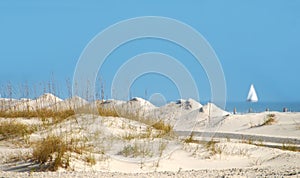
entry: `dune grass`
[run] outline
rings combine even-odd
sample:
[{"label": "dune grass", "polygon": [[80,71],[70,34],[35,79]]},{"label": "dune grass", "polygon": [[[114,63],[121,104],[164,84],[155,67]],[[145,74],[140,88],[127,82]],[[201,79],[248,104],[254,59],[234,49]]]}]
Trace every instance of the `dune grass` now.
[{"label": "dune grass", "polygon": [[98,112],[100,116],[109,117],[119,117],[119,115],[114,109],[106,108],[105,108],[100,105],[97,109],[98,109]]},{"label": "dune grass", "polygon": [[33,111],[28,110],[24,111],[4,111],[0,112],[0,117],[5,118],[38,118],[42,120],[43,121],[49,118],[52,118],[53,122],[51,123],[58,123],[62,121],[71,116],[75,115],[75,111],[71,109],[59,111],[56,111],[48,109],[41,109]]},{"label": "dune grass", "polygon": [[[98,104],[98,111],[100,116],[109,117],[123,117],[128,119],[131,120],[137,121],[152,127],[153,128],[154,128],[157,130],[161,131],[160,137],[161,136],[173,133],[172,132],[173,128],[170,124],[165,123],[163,120],[156,121],[156,119],[146,118],[145,116],[138,114],[142,112],[138,111],[135,113],[119,113],[113,108],[104,108],[101,103],[99,106]],[[132,135],[129,135],[125,136],[125,139],[132,139],[133,136]]]},{"label": "dune grass", "polygon": [[201,141],[194,139],[194,133],[192,132],[187,138],[183,140],[183,142],[188,144],[189,143],[198,143]]},{"label": "dune grass", "polygon": [[91,148],[80,139],[76,140],[72,139],[68,141],[64,139],[63,138],[60,134],[59,136],[50,134],[45,138],[37,142],[32,144],[33,151],[32,156],[32,160],[40,164],[41,166],[46,168],[46,170],[55,171],[60,167],[65,168],[69,168],[70,164],[70,153],[76,153],[82,155],[86,153],[90,153],[85,157],[84,161],[85,161],[93,166],[96,162],[95,158],[92,156],[91,152]]},{"label": "dune grass", "polygon": [[19,137],[23,137],[32,133],[37,130],[37,127],[20,123],[16,121],[12,120],[7,120],[9,121],[4,121],[0,123],[0,136],[4,139]]},{"label": "dune grass", "polygon": [[[30,145],[33,151],[31,156],[32,160],[38,163],[46,170],[56,171],[59,168],[70,168],[70,158],[71,154],[80,154],[79,158],[91,165],[96,164],[96,159],[89,148],[84,144],[80,144],[85,141],[79,140],[75,140],[70,138],[66,139],[61,135],[52,135],[51,132],[46,132],[45,138],[39,141],[31,142]],[[51,125],[62,122],[68,118],[75,115],[75,111],[71,109],[61,111],[46,109],[47,108],[32,110],[28,108],[22,111],[14,110],[11,108],[7,110],[0,110],[0,117],[5,118],[9,121],[1,123],[0,128],[0,137],[9,137],[29,135],[37,130],[30,126],[15,122],[11,122],[12,118],[38,118],[43,122],[43,126]],[[173,130],[172,126],[166,123],[162,120],[148,119],[144,116],[144,112],[140,110],[132,112],[126,110],[120,114],[113,108],[106,107],[102,105],[103,99],[102,97],[102,103],[97,106],[99,116],[122,117],[140,122],[147,125],[147,129],[145,132],[138,134],[128,134],[124,136],[125,140],[129,141],[136,138],[140,140],[144,139],[146,140],[156,138],[161,138],[170,134]],[[153,156],[152,150],[148,146],[149,142],[145,140],[145,142],[128,145],[124,147],[120,154],[126,157],[149,157]],[[167,146],[166,142],[161,142],[159,146],[159,154],[162,155]],[[89,109],[90,105],[85,108],[77,108],[76,113],[91,113]],[[44,129],[48,131],[47,129],[54,129],[60,125],[54,125],[56,127],[42,127],[38,130]],[[104,92],[101,92],[102,96],[104,96]],[[8,96],[12,99],[12,94]],[[53,93],[50,90],[49,93]]]},{"label": "dune grass", "polygon": [[127,145],[122,148],[124,149],[117,154],[124,156],[125,157],[130,157],[134,158],[139,157],[152,157],[152,153],[153,154],[150,148],[149,149],[146,145],[142,144],[135,143],[134,145]]},{"label": "dune grass", "polygon": [[208,142],[204,144],[206,149],[211,152],[212,155],[219,154],[223,153],[222,152],[222,149],[216,146],[216,144],[217,142],[213,140],[209,141]]},{"label": "dune grass", "polygon": [[86,156],[85,161],[91,165],[95,165],[96,163],[96,161],[95,156],[90,153],[90,154]]},{"label": "dune grass", "polygon": [[164,134],[169,133],[172,131],[172,126],[168,124],[167,124],[161,120],[157,122],[152,125],[152,127],[158,130],[163,131]]},{"label": "dune grass", "polygon": [[291,144],[282,144],[282,148],[280,149],[284,150],[298,152],[300,151],[295,145]]},{"label": "dune grass", "polygon": [[263,126],[274,125],[272,124],[276,123],[276,118],[275,120],[276,116],[275,114],[268,114],[265,118],[263,122],[262,123],[257,125],[253,125],[251,124],[250,128],[262,127]]},{"label": "dune grass", "polygon": [[56,111],[48,109],[37,109],[39,110],[34,110],[16,111],[4,111],[0,112],[0,117],[7,118],[18,118],[22,117],[27,118],[35,118],[33,117],[42,118],[46,118],[57,117],[64,118],[64,119],[70,116],[75,114],[74,110],[70,109],[61,111]]},{"label": "dune grass", "polygon": [[275,118],[275,114],[268,114],[263,124],[261,125],[263,126],[267,125],[271,125],[276,122]]},{"label": "dune grass", "polygon": [[33,152],[32,157],[33,155],[33,160],[41,164],[49,163],[48,165],[48,169],[52,171],[57,171],[58,167],[62,167],[67,168],[69,164],[68,159],[65,159],[65,153],[70,150],[70,146],[61,139],[60,137],[56,136],[50,136],[52,135],[48,136],[43,140],[37,143],[33,146]]}]

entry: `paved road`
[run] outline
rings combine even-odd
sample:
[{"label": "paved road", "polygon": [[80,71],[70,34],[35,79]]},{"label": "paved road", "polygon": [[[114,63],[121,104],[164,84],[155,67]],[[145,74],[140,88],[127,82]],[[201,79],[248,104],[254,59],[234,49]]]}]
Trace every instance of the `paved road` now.
[{"label": "paved road", "polygon": [[[194,131],[193,134],[194,137],[212,138],[227,138],[241,140],[248,140],[260,142],[265,142],[283,144],[290,144],[299,145],[300,148],[300,138],[291,138],[285,137],[269,136],[259,135],[255,135],[240,133],[236,133],[216,132],[208,132],[198,131]],[[180,136],[189,136],[191,133],[191,131],[175,131],[176,134]]]}]

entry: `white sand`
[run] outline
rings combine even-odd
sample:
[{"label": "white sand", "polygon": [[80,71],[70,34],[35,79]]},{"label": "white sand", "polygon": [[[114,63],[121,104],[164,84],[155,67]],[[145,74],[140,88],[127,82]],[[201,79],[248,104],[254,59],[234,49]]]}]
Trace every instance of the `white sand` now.
[{"label": "white sand", "polygon": [[24,111],[29,110],[31,111],[39,109],[43,109],[51,106],[57,103],[62,101],[63,100],[57,97],[52,94],[48,93],[47,93],[43,95],[34,100],[26,99],[19,100],[18,102],[14,103],[11,109],[15,111]]},{"label": "white sand", "polygon": [[[14,173],[19,170],[27,171],[37,165],[28,165],[30,160],[26,159],[32,153],[31,149],[19,145],[14,141],[0,140],[0,177],[9,177],[16,176],[25,177],[29,175],[36,177],[55,177],[59,176],[66,177],[108,177],[112,176],[123,177],[197,177],[226,176],[295,176],[300,174],[300,152],[295,152],[274,148],[270,148],[268,143],[261,142],[261,146],[251,145],[252,140],[245,140],[238,138],[213,138],[217,143],[213,146],[208,147],[201,143],[186,143],[176,136],[152,138],[161,132],[135,119],[120,117],[102,117],[89,114],[79,114],[56,125],[51,126],[46,129],[35,132],[28,137],[28,142],[35,142],[44,138],[50,134],[59,135],[67,140],[76,139],[85,139],[85,143],[93,148],[92,154],[97,162],[93,166],[84,161],[87,154],[70,153],[70,169],[60,168],[58,172],[34,173]],[[104,102],[103,107],[116,109],[124,115],[130,116],[137,114],[143,119],[163,120],[173,125],[175,130],[185,131],[189,133],[195,132],[214,132],[228,134],[266,136],[274,138],[273,144],[281,145],[275,138],[285,139],[290,138],[300,139],[300,113],[284,113],[276,112],[256,113],[240,115],[231,115],[212,104],[203,106],[192,99],[173,102],[161,107],[156,107],[141,98],[136,98],[128,102],[112,100]],[[35,100],[25,102],[35,108],[37,102],[43,103],[37,107],[48,108],[66,109],[73,105],[74,109],[87,105],[87,101],[77,97],[62,101],[53,95],[47,94]],[[125,156],[122,152],[128,146],[142,148],[147,151],[142,155],[132,156]],[[40,126],[44,124],[37,118],[28,119],[23,118],[18,118],[13,121]],[[275,122],[270,125],[263,125],[269,114],[274,114]],[[13,157],[24,157],[14,162]],[[17,105],[20,110],[26,105]],[[0,118],[0,123],[8,119]],[[194,141],[202,137],[193,137]],[[291,146],[300,147],[299,143]],[[164,148],[160,149],[163,144]]]},{"label": "white sand", "polygon": [[49,109],[61,111],[71,109],[77,109],[86,105],[87,103],[88,105],[88,102],[82,98],[78,96],[73,96],[75,97],[72,97],[62,101],[59,101],[48,107],[46,108]]}]

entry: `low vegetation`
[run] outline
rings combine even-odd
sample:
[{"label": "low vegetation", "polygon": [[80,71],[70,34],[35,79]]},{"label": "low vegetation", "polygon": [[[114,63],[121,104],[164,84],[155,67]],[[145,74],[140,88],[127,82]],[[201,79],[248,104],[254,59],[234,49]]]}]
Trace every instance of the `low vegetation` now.
[{"label": "low vegetation", "polygon": [[98,109],[98,112],[100,116],[111,117],[119,117],[119,115],[114,109],[108,108],[104,108],[104,107],[100,105],[97,109]]},{"label": "low vegetation", "polygon": [[39,118],[43,120],[48,119],[46,118],[51,118],[53,119],[53,123],[58,123],[62,121],[71,116],[75,115],[75,111],[70,109],[61,111],[56,111],[48,109],[39,109],[37,110],[32,110],[34,111],[29,110],[23,111],[4,111],[0,112],[0,117],[5,118]]},{"label": "low vegetation", "polygon": [[150,148],[148,148],[145,144],[141,144],[135,143],[133,146],[131,145],[124,146],[123,150],[119,152],[119,155],[121,155],[125,157],[130,157],[134,158],[139,157],[150,157],[152,156]]},{"label": "low vegetation", "polygon": [[275,120],[276,116],[275,114],[268,114],[265,118],[263,122],[263,123],[257,125],[253,125],[251,124],[250,128],[254,128],[264,126],[271,125],[275,123],[276,123],[276,118]]},{"label": "low vegetation", "polygon": [[[173,128],[171,125],[166,123],[162,120],[156,121],[156,119],[151,119],[140,115],[139,112],[135,113],[118,113],[115,109],[111,108],[106,108],[101,106],[101,103],[98,107],[98,111],[100,116],[111,117],[121,117],[140,122],[149,126],[148,129],[152,127],[153,128],[161,132],[160,133],[157,137],[161,137],[167,135],[171,135]],[[153,130],[149,129],[151,130],[146,132],[148,133],[145,133],[137,135],[128,134],[123,137],[127,140],[130,140],[137,137],[148,138],[152,135],[151,132]]]},{"label": "low vegetation", "polygon": [[[191,134],[188,138],[184,140],[184,144],[185,143],[190,146],[193,146],[190,148],[194,148],[193,151],[193,155],[197,155],[197,152],[200,150],[204,149],[206,154],[207,154],[205,158],[209,158],[214,155],[218,154],[222,154],[224,147],[221,147],[217,145],[218,141],[213,140],[213,139],[209,141],[200,140],[196,140],[193,138],[193,134]],[[196,148],[195,146],[196,144]]]},{"label": "low vegetation", "polygon": [[[72,139],[69,141],[62,139],[62,136],[50,135],[49,134],[46,138],[33,144],[32,145],[33,150],[32,159],[38,163],[40,163],[41,167],[45,167],[46,170],[55,171],[60,167],[65,168],[69,168],[70,164],[70,155],[69,155],[71,152],[79,154],[82,154],[87,151],[90,152],[90,148],[79,139],[76,140]],[[95,160],[92,156],[91,154],[86,157],[85,161],[91,164],[91,165],[95,164]]]},{"label": "low vegetation", "polygon": [[126,133],[122,138],[125,140],[141,139],[152,139],[158,136],[155,135],[151,133],[153,132],[150,130],[146,130],[146,132],[138,134]]},{"label": "low vegetation", "polygon": [[71,147],[59,137],[57,136],[48,136],[43,140],[35,144],[33,148],[33,160],[41,164],[48,164],[48,169],[53,171],[57,171],[58,167],[62,167],[67,168],[69,165],[69,160],[65,158],[65,154],[66,152],[71,150]]},{"label": "low vegetation", "polygon": [[96,161],[95,156],[90,153],[87,157],[86,155],[86,160],[85,161],[91,165],[95,165],[96,163]]},{"label": "low vegetation", "polygon": [[170,125],[165,123],[165,122],[161,120],[157,122],[152,125],[152,127],[160,131],[162,131],[163,136],[164,135],[167,134],[171,134],[171,133],[173,129],[174,128]]},{"label": "low vegetation", "polygon": [[213,140],[209,141],[208,142],[204,144],[206,149],[213,155],[217,154],[221,154],[222,152],[221,148],[217,147],[216,144],[217,142]]},{"label": "low vegetation", "polygon": [[2,139],[12,138],[19,137],[23,137],[32,133],[37,130],[37,127],[35,126],[23,124],[13,120],[7,120],[9,121],[4,121],[0,123],[0,139],[2,136]]},{"label": "low vegetation", "polygon": [[276,122],[275,118],[275,114],[268,114],[263,124],[262,125],[262,126],[267,125],[271,125]]},{"label": "low vegetation", "polygon": [[298,149],[295,145],[289,144],[283,144],[282,146],[282,150],[295,151],[300,151],[299,148]]},{"label": "low vegetation", "polygon": [[184,143],[199,143],[199,140],[195,140],[194,137],[194,133],[192,132],[189,137],[187,137],[184,141]]}]

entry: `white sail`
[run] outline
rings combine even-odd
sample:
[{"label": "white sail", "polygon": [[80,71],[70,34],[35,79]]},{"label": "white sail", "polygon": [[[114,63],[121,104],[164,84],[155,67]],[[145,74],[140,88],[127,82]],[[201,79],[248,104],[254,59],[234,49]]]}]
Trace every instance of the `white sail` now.
[{"label": "white sail", "polygon": [[250,87],[249,93],[248,94],[247,101],[253,102],[257,102],[258,100],[258,98],[254,87],[252,83],[252,85]]}]

